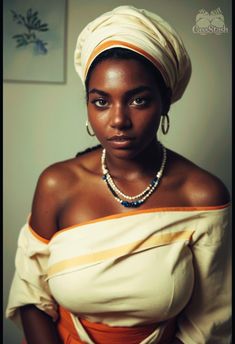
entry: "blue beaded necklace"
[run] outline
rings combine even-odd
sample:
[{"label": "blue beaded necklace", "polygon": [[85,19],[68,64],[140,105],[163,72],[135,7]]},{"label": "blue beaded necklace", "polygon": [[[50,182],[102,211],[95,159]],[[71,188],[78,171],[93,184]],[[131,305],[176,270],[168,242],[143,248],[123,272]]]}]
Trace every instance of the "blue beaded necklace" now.
[{"label": "blue beaded necklace", "polygon": [[[160,169],[157,173],[156,175],[150,183],[147,187],[145,187],[147,188],[137,195],[133,196],[129,196],[123,193],[116,185],[113,180],[105,163],[106,154],[106,150],[104,148],[103,150],[101,158],[101,163],[103,175],[102,178],[106,183],[106,184],[116,200],[117,201],[123,206],[126,207],[131,208],[135,208],[141,206],[150,196],[155,190],[157,187],[161,178],[166,164],[167,152],[166,148],[161,144],[162,148],[162,161]],[[127,200],[125,200],[121,199],[123,198]]]}]

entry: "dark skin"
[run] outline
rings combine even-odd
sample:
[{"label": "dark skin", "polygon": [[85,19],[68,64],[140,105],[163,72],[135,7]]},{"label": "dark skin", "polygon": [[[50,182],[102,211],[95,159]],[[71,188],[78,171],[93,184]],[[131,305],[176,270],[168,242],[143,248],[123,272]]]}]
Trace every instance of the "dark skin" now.
[{"label": "dark skin", "polygon": [[[97,137],[107,152],[107,165],[115,182],[123,192],[129,195],[134,195],[142,191],[154,176],[161,163],[161,150],[156,139],[156,133],[160,123],[161,115],[167,112],[169,108],[169,96],[162,97],[154,78],[139,61],[131,60],[117,60],[109,59],[99,63],[92,73],[89,84],[87,105],[89,120]],[[130,208],[125,208],[116,201],[101,178],[102,174],[100,161],[101,148],[75,158],[57,163],[47,168],[40,176],[35,193],[32,207],[31,226],[42,237],[49,239],[58,231],[72,225],[110,215],[130,211]],[[229,194],[223,183],[217,178],[175,152],[168,150],[166,167],[160,183],[157,189],[145,202],[140,209],[167,207],[219,206],[229,202]],[[49,317],[32,305],[22,307],[21,314],[28,344],[61,343],[54,324]],[[132,138],[123,149],[114,145],[108,138],[120,134],[125,135]],[[167,344],[174,344],[181,343],[180,339],[172,338]],[[40,333],[41,337],[36,338],[35,333]]]}]

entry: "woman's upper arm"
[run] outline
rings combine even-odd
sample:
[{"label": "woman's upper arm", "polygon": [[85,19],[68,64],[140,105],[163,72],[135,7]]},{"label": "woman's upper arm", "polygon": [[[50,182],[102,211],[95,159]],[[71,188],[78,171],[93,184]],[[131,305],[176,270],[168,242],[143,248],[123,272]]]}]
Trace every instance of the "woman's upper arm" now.
[{"label": "woman's upper arm", "polygon": [[58,229],[57,226],[57,220],[58,212],[64,200],[65,195],[63,191],[63,184],[64,176],[63,169],[60,168],[59,164],[56,164],[49,167],[42,172],[38,180],[33,199],[31,212],[30,223],[33,230],[42,237],[49,240]]},{"label": "woman's upper arm", "polygon": [[229,217],[230,207],[225,205],[224,207],[208,211],[202,212],[195,225],[195,229],[190,246],[192,253],[194,272],[194,289],[190,301],[178,317],[178,331],[176,335],[183,343],[188,343],[192,344],[203,343],[224,344],[230,342],[231,334],[231,256],[230,252],[231,232]]}]

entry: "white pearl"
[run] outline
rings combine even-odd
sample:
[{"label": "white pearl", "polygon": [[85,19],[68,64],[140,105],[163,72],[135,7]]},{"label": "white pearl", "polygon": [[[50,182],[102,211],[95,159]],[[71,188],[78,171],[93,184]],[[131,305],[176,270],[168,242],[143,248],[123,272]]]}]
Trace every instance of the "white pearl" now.
[{"label": "white pearl", "polygon": [[[159,183],[159,181],[162,176],[163,172],[166,162],[166,149],[162,144],[163,154],[163,158],[162,163],[160,169],[156,174],[157,180],[154,185],[149,184],[146,188],[146,189],[137,195],[133,196],[129,196],[125,194],[120,190],[118,188],[114,182],[105,164],[105,160],[106,152],[104,148],[103,150],[101,160],[102,171],[105,176],[106,174],[106,182],[113,191],[115,194],[119,194],[120,195],[124,198],[130,200],[135,200],[142,203],[151,195],[156,188]],[[121,204],[123,200],[117,196],[113,197]]]}]

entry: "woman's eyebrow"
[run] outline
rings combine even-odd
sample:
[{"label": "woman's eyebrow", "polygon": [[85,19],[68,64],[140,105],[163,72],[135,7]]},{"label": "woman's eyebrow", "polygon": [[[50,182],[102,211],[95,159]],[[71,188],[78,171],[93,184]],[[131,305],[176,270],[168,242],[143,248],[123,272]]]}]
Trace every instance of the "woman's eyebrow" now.
[{"label": "woman's eyebrow", "polygon": [[88,94],[92,94],[96,93],[103,96],[108,96],[109,94],[101,90],[94,88],[90,90],[89,89]]},{"label": "woman's eyebrow", "polygon": [[147,86],[139,86],[139,87],[129,90],[124,94],[128,97],[131,96],[132,96],[139,93],[146,91],[152,91],[151,87]]},{"label": "woman's eyebrow", "polygon": [[[140,86],[135,88],[127,91],[126,93],[125,91],[125,96],[131,96],[141,92],[148,91],[152,91],[151,87],[143,85]],[[96,89],[98,88],[94,88],[90,90],[89,89],[88,94],[92,94],[96,93],[102,96],[109,96],[109,93],[106,92],[102,90]]]}]

